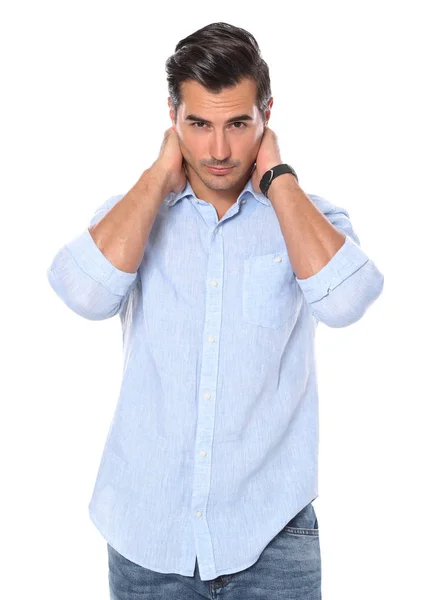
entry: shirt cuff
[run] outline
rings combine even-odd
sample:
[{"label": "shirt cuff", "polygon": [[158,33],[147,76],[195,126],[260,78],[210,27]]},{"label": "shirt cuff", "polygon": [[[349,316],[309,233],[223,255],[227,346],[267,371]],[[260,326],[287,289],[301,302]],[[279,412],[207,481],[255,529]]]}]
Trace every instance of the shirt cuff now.
[{"label": "shirt cuff", "polygon": [[295,278],[303,292],[308,303],[316,302],[327,295],[366,263],[369,259],[365,252],[356,244],[352,238],[346,235],[344,243],[325,266],[313,275],[305,279]]},{"label": "shirt cuff", "polygon": [[137,276],[137,272],[133,273],[123,271],[114,266],[102,252],[95,242],[87,228],[86,230],[75,238],[65,246],[78,265],[84,272],[111,292],[120,296],[124,295]]}]

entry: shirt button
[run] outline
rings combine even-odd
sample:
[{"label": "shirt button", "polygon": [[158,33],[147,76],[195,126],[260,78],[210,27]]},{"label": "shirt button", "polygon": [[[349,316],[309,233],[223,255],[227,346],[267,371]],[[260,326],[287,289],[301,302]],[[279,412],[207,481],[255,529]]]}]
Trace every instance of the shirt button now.
[{"label": "shirt button", "polygon": [[242,199],[244,200],[241,200],[241,204],[242,204],[246,203],[246,199]]},{"label": "shirt button", "polygon": [[211,281],[211,283],[213,286],[217,286],[218,284],[216,280],[215,279]]},{"label": "shirt button", "polygon": [[209,336],[208,339],[209,342],[214,342],[215,339],[214,336]]},{"label": "shirt button", "polygon": [[196,515],[199,519],[202,515],[201,511],[197,511],[196,514]]},{"label": "shirt button", "polygon": [[206,399],[209,399],[211,396],[212,395],[208,392],[207,391],[204,395],[205,400]]},{"label": "shirt button", "polygon": [[281,262],[282,260],[283,259],[279,256],[277,256],[274,260],[277,262]]},{"label": "shirt button", "polygon": [[203,450],[199,453],[203,456],[206,456],[207,452],[206,454],[206,451]]}]

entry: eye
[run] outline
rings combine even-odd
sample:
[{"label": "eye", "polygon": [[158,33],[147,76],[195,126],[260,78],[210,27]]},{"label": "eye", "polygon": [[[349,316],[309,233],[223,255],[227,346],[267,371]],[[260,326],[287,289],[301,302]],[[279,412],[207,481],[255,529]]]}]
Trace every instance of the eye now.
[{"label": "eye", "polygon": [[[245,123],[241,122],[235,122],[231,124],[233,125],[237,124],[242,125],[244,126],[242,127],[236,127],[236,129],[242,129],[246,127],[247,127]],[[198,121],[200,122],[195,122],[190,125],[195,127],[195,126],[206,125],[204,124],[206,123]],[[198,128],[204,128],[202,127],[196,127]]]}]

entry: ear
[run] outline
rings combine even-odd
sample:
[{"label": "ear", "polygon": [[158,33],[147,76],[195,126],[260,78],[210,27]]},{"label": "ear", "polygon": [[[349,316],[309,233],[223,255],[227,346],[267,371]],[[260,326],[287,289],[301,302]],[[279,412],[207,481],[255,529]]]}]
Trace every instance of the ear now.
[{"label": "ear", "polygon": [[273,97],[270,97],[269,101],[268,102],[268,109],[265,110],[265,122],[264,126],[266,127],[270,118],[271,114],[271,109],[273,105]]},{"label": "ear", "polygon": [[175,120],[175,112],[173,106],[172,106],[170,97],[168,97],[168,105],[170,109],[169,113],[170,119],[172,122],[173,129],[176,125]]}]

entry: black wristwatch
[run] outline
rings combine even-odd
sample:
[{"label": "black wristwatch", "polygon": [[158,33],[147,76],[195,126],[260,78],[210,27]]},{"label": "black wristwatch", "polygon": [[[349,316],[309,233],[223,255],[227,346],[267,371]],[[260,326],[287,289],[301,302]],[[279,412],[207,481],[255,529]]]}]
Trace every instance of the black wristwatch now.
[{"label": "black wristwatch", "polygon": [[278,176],[285,173],[291,173],[295,177],[298,183],[298,178],[296,173],[294,169],[288,164],[279,164],[265,172],[260,181],[259,186],[263,195],[267,197],[267,192],[270,185],[273,179]]}]

